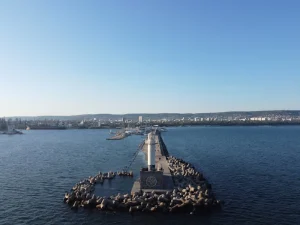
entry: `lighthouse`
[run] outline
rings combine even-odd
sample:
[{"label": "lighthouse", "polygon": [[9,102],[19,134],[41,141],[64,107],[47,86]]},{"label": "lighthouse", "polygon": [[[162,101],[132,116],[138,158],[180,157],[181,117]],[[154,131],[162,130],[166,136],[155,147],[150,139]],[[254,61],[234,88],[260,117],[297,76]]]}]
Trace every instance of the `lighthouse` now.
[{"label": "lighthouse", "polygon": [[148,171],[155,171],[155,137],[151,131],[148,135],[148,142],[147,140],[148,144]]},{"label": "lighthouse", "polygon": [[162,156],[161,157],[160,143],[158,137],[159,133],[152,131],[153,132],[149,133],[145,141],[145,146],[144,144],[143,151],[148,154],[147,155],[147,168],[142,168],[140,172],[140,176],[139,189],[143,190],[147,190],[162,189],[164,188],[164,183],[163,170],[159,170],[156,166],[156,156],[159,163],[159,161],[162,157],[166,160],[164,156]]}]

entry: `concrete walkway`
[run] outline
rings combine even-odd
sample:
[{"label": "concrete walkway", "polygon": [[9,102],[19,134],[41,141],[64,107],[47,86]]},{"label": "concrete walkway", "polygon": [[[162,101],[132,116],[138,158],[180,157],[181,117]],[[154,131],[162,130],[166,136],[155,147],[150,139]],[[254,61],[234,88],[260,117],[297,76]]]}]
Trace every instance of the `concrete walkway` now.
[{"label": "concrete walkway", "polygon": [[[174,185],[171,173],[168,167],[168,162],[165,155],[161,148],[162,144],[160,142],[158,135],[155,135],[155,142],[156,142],[155,146],[156,152],[155,150],[156,165],[156,169],[162,169],[163,171],[163,189],[157,190],[159,189],[143,189],[142,191],[146,192],[150,192],[154,191],[159,193],[169,191],[173,189]],[[135,181],[131,191],[132,193],[140,191],[140,181],[138,180],[136,181]],[[145,153],[146,159],[147,162],[148,149],[148,145],[146,140],[142,150]]]}]

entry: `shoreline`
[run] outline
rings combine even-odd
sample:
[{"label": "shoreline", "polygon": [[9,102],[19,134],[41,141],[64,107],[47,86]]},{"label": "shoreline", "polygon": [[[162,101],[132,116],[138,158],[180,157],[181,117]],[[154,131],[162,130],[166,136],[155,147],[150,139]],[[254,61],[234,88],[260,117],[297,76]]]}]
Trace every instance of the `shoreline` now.
[{"label": "shoreline", "polygon": [[[219,123],[207,123],[187,124],[154,124],[154,123],[149,125],[150,127],[156,125],[158,125],[158,127],[238,127],[236,126],[245,127],[253,126],[251,127],[258,126],[300,126],[300,122],[288,122],[290,123],[283,122],[257,123],[221,123],[217,122]],[[112,129],[120,129],[115,127],[110,127],[74,127],[70,128],[64,127],[54,127],[44,128],[46,127],[40,128],[35,128],[29,130],[86,130],[90,129],[95,130],[103,129],[107,130]],[[20,130],[27,130],[25,129],[17,129]],[[0,133],[2,132],[1,130]]]}]

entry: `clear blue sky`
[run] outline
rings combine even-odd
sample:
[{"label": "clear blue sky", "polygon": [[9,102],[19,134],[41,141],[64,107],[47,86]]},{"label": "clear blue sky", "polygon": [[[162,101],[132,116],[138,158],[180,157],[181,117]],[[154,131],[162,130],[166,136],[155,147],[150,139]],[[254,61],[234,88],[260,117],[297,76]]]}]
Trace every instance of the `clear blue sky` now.
[{"label": "clear blue sky", "polygon": [[71,1],[64,0],[30,1],[1,0],[0,5],[0,89],[1,99],[0,116],[31,115],[71,115],[84,113],[179,112],[210,112],[240,110],[300,109],[300,1],[254,0],[243,1],[239,0],[189,1],[163,0],[140,1],[121,0],[93,1]]}]

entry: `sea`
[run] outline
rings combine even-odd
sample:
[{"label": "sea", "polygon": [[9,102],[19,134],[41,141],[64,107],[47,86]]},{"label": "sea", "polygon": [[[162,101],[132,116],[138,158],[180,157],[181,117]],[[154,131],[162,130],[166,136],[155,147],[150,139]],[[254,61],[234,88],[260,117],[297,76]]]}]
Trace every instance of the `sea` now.
[{"label": "sea", "polygon": [[[172,225],[183,224],[187,225],[200,224],[300,224],[300,126],[208,127],[188,127],[168,128],[162,135],[170,155],[181,158],[193,164],[208,179],[217,198],[225,202],[221,211],[198,215],[181,214],[139,213],[131,215],[125,212],[102,212],[95,210],[71,210],[69,206],[63,203],[63,197],[65,192],[70,190],[76,183],[83,179],[96,174],[100,171],[104,172],[121,170],[130,164],[136,151],[145,136],[131,136],[125,139],[117,141],[109,141],[105,139],[110,136],[109,130],[34,130],[24,131],[24,135],[0,135],[0,224],[101,224]],[[135,174],[134,178],[126,177],[119,177],[96,187],[96,194],[104,196],[109,196],[113,194],[130,192],[134,180],[138,178],[139,169],[146,165],[145,156],[140,151],[132,164],[131,169]]]}]

